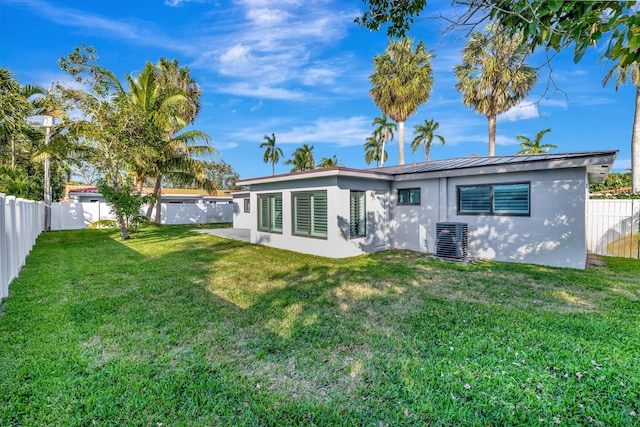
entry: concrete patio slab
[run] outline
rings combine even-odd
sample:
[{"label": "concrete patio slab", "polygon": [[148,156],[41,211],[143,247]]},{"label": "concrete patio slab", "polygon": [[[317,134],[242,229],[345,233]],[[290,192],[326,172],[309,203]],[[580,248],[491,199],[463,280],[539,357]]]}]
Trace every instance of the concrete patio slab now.
[{"label": "concrete patio slab", "polygon": [[219,229],[194,230],[194,231],[205,234],[211,234],[219,237],[247,242],[250,242],[250,229],[230,228],[222,228]]}]

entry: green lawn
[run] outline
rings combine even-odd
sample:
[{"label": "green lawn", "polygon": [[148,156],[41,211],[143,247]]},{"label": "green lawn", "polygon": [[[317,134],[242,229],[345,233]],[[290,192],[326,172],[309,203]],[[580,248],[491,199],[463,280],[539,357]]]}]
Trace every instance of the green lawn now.
[{"label": "green lawn", "polygon": [[115,230],[58,231],[41,236],[0,309],[0,425],[43,426],[103,425],[188,426],[246,425],[251,426],[310,425],[328,426],[503,425],[580,425],[611,426],[640,425],[640,261],[606,257],[606,267],[581,271],[489,262],[466,264],[429,261],[422,254],[394,251],[342,260],[325,259],[198,234],[189,225],[143,229],[135,239],[121,243]]}]

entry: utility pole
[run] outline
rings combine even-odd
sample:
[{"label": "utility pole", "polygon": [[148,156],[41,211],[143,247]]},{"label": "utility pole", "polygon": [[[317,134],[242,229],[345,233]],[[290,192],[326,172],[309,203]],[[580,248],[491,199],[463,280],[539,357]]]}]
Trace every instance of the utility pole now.
[{"label": "utility pole", "polygon": [[44,231],[48,233],[51,229],[51,202],[52,196],[50,178],[50,155],[49,157],[48,147],[50,140],[51,127],[53,126],[53,117],[45,115],[43,118],[43,125],[45,129],[45,145],[47,148],[45,155],[44,168],[44,201],[45,205],[44,226]]}]

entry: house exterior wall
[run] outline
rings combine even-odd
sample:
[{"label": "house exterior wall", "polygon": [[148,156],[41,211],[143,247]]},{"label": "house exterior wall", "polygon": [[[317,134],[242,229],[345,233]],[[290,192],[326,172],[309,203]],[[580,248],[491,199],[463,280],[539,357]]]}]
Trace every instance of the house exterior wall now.
[{"label": "house exterior wall", "polygon": [[249,212],[245,212],[244,207],[245,200],[250,200],[250,193],[243,193],[241,194],[233,194],[233,227],[241,229],[250,229],[253,222],[254,222],[252,217],[253,213],[252,211],[256,209],[257,205],[254,203],[250,203]]},{"label": "house exterior wall", "polygon": [[[254,185],[250,194],[252,207],[250,229],[251,242],[308,254],[338,258],[354,256],[390,248],[388,228],[386,219],[388,214],[388,184],[369,180],[345,179],[334,177],[325,177],[318,179],[305,180],[276,184]],[[317,238],[294,235],[292,230],[293,220],[292,194],[301,191],[327,191],[327,238]],[[258,231],[258,194],[282,193],[282,233]],[[352,189],[366,192],[366,236],[355,238],[349,237],[350,213],[350,193]]]},{"label": "house exterior wall", "polygon": [[[469,224],[469,255],[492,260],[539,264],[543,265],[584,269],[586,260],[586,203],[588,192],[587,173],[585,168],[566,169],[493,175],[492,176],[452,178],[448,180],[447,193],[449,201],[447,211],[447,221],[458,222],[465,222]],[[457,185],[513,183],[515,182],[530,182],[530,216],[495,216],[457,215]]]},{"label": "house exterior wall", "polygon": [[[393,248],[430,253],[435,253],[435,224],[439,221],[440,203],[439,183],[440,179],[434,179],[393,182],[390,196],[391,202],[391,217],[390,224],[391,244]],[[398,205],[398,189],[420,188],[420,205]]]},{"label": "house exterior wall", "polygon": [[[390,244],[395,248],[430,253],[436,253],[436,222],[463,222],[469,225],[469,255],[485,259],[577,268],[585,268],[586,250],[585,225],[585,210],[587,195],[587,176],[584,168],[542,171],[400,181],[392,183],[391,198],[392,213],[390,223],[392,239]],[[530,216],[458,215],[457,187],[461,185],[503,184],[530,182]],[[421,188],[421,204],[417,206],[406,206],[398,205],[397,197],[398,189]]]}]

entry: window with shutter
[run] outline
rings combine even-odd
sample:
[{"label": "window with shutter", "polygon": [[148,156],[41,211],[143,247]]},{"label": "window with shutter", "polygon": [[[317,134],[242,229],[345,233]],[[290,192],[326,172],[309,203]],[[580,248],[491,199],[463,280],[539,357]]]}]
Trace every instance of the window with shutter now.
[{"label": "window with shutter", "polygon": [[273,194],[262,194],[258,195],[258,230],[262,231],[280,233],[282,232],[282,193],[275,193]]},{"label": "window with shutter", "polygon": [[483,214],[494,215],[530,216],[530,183],[514,183],[512,184],[504,184],[469,186],[458,186],[458,214],[483,215]]},{"label": "window with shutter", "polygon": [[361,237],[366,235],[366,219],[365,196],[365,191],[350,191],[350,237]]},{"label": "window with shutter", "polygon": [[327,225],[328,221],[327,214],[327,191],[319,191],[317,192],[298,192],[292,194],[293,223],[292,228],[292,233],[296,235],[323,238],[327,238]]}]

